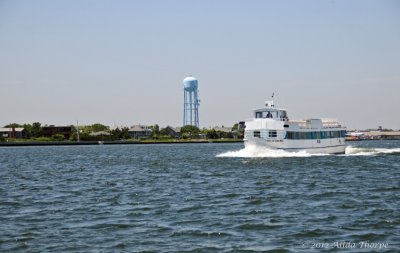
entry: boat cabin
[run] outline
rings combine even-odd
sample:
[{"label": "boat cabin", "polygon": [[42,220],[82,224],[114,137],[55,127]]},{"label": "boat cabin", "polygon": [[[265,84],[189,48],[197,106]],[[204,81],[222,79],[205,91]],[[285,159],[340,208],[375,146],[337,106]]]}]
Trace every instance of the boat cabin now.
[{"label": "boat cabin", "polygon": [[269,118],[277,120],[286,121],[288,121],[287,111],[282,109],[278,109],[274,107],[274,105],[272,101],[267,101],[266,104],[266,108],[265,108],[254,110],[254,118],[258,119],[261,118]]}]

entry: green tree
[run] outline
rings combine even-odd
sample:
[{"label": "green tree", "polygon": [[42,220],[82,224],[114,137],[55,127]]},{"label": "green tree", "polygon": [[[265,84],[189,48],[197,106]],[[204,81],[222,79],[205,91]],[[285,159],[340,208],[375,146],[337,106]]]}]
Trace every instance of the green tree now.
[{"label": "green tree", "polygon": [[239,124],[237,123],[236,122],[232,128],[232,131],[236,131],[239,130]]},{"label": "green tree", "polygon": [[32,130],[32,125],[30,124],[23,124],[23,125],[22,127],[26,130],[28,134],[28,138],[31,138],[32,136],[32,132],[31,134]]},{"label": "green tree", "polygon": [[120,140],[123,139],[129,139],[130,137],[129,133],[129,129],[128,127],[124,127],[121,129],[118,128],[111,130],[111,133],[114,139]]},{"label": "green tree", "polygon": [[105,131],[109,131],[109,127],[99,123],[94,123],[96,124],[91,124],[93,125],[89,126],[90,132],[96,132]]},{"label": "green tree", "polygon": [[211,139],[215,139],[219,138],[219,136],[216,130],[212,129],[208,130],[207,129],[205,133],[207,138]]},{"label": "green tree", "polygon": [[218,130],[220,138],[233,138],[233,134],[231,132],[227,132],[219,131]]},{"label": "green tree", "polygon": [[131,138],[129,134],[129,129],[128,127],[124,127],[121,129],[120,138],[123,139],[129,139]]},{"label": "green tree", "polygon": [[37,122],[33,122],[35,123],[32,123],[32,126],[30,130],[30,136],[33,137],[40,137],[42,136],[42,132],[41,123]]},{"label": "green tree", "polygon": [[190,125],[185,125],[187,126],[182,127],[180,131],[181,135],[184,137],[188,137],[192,138],[193,137],[197,137],[199,135],[200,131],[200,129],[198,127]]},{"label": "green tree", "polygon": [[63,134],[55,134],[51,137],[56,141],[63,141],[65,138]]},{"label": "green tree", "polygon": [[17,123],[12,123],[7,125],[3,127],[8,128],[14,128],[12,127],[16,128],[23,127],[23,126]]},{"label": "green tree", "polygon": [[160,129],[158,124],[156,124],[154,125],[149,127],[149,128],[151,131],[151,138],[156,139],[159,137],[160,133]]},{"label": "green tree", "polygon": [[89,132],[85,131],[81,131],[83,132],[80,132],[80,140],[85,141],[90,140],[90,137]]},{"label": "green tree", "polygon": [[69,139],[71,141],[77,141],[77,130],[76,126],[72,125],[70,125],[71,129],[71,133]]},{"label": "green tree", "polygon": [[114,138],[114,139],[118,139],[116,140],[120,139],[120,138],[121,131],[118,127],[114,129],[110,131],[110,132]]},{"label": "green tree", "polygon": [[236,134],[239,138],[243,138],[244,134],[244,125],[242,125],[237,123],[232,127],[232,131],[235,132],[236,132]]}]

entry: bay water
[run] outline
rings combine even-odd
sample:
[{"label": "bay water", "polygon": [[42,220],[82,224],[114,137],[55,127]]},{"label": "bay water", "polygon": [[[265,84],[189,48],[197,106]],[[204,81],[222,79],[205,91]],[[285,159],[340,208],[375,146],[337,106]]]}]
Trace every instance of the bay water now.
[{"label": "bay water", "polygon": [[400,141],[361,141],[348,143],[345,155],[312,155],[302,152],[292,153],[259,149],[245,149],[242,143],[211,144],[178,144],[12,147],[0,147],[0,252],[320,252],[400,252]]}]

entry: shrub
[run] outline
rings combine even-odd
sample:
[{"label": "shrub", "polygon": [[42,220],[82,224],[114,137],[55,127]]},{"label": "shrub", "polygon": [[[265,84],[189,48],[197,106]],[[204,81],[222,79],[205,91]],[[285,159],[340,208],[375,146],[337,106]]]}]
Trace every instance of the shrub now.
[{"label": "shrub", "polygon": [[52,134],[52,139],[56,141],[63,141],[65,139],[64,135],[60,134],[54,134],[53,136]]}]

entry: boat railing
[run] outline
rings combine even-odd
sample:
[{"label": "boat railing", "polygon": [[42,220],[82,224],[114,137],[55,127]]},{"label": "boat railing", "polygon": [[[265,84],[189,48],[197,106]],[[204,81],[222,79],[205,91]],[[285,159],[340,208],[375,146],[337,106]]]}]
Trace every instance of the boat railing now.
[{"label": "boat railing", "polygon": [[295,123],[297,124],[299,128],[304,128],[304,129],[308,128],[307,123],[307,121],[305,120],[290,120],[291,123]]},{"label": "boat railing", "polygon": [[322,119],[321,119],[323,127],[326,128],[336,128],[341,127],[341,126],[337,120],[335,119],[324,118]]},{"label": "boat railing", "polygon": [[[341,127],[341,126],[336,119],[321,119],[323,129],[324,128],[336,128]],[[291,123],[296,123],[300,129],[309,129],[310,127],[307,121],[308,120],[290,120]]]},{"label": "boat railing", "polygon": [[[269,119],[279,121],[289,122],[289,118],[268,118],[262,117],[264,118],[248,118],[244,120],[247,121],[251,121],[255,119]],[[292,122],[291,119],[290,122]]]},{"label": "boat railing", "polygon": [[[271,118],[272,120],[288,122],[297,124],[299,128],[304,129],[308,129],[310,128],[309,123],[309,121],[305,120],[290,120],[287,118]],[[336,119],[323,118],[324,119],[321,119],[323,129],[324,128],[335,128],[342,127]],[[254,119],[248,119],[245,121],[250,121]],[[256,118],[259,119],[267,119],[265,118]]]}]

